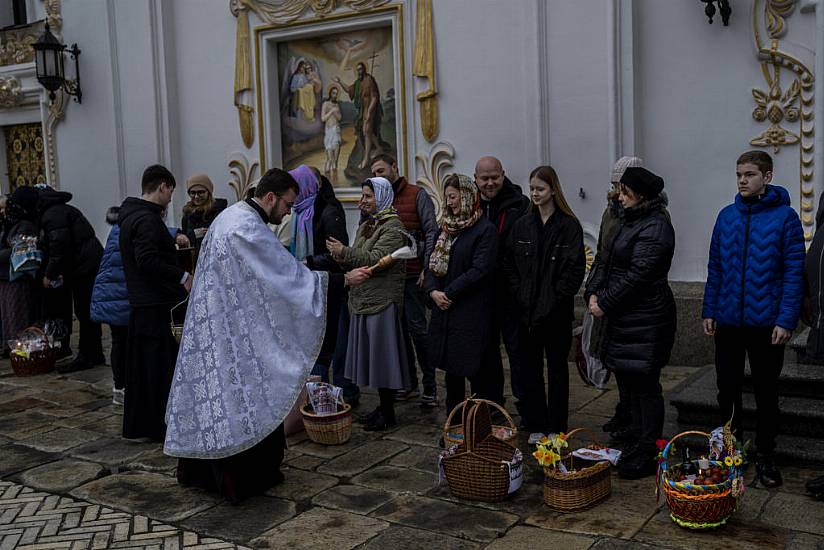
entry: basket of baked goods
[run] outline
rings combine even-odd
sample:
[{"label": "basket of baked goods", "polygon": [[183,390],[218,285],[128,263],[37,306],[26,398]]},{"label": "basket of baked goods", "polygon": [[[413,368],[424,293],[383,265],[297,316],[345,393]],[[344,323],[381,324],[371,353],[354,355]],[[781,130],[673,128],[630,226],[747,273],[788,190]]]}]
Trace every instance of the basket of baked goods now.
[{"label": "basket of baked goods", "polygon": [[446,447],[463,444],[465,431],[463,420],[466,407],[468,403],[474,403],[485,402],[492,411],[496,411],[498,416],[503,419],[504,424],[492,424],[492,430],[493,436],[512,445],[517,447],[518,430],[512,418],[504,408],[493,401],[472,397],[459,404],[449,413],[443,429],[443,440]]},{"label": "basket of baked goods", "polygon": [[[682,527],[693,529],[706,529],[723,525],[735,510],[744,491],[742,466],[744,461],[743,450],[731,432],[729,425],[715,429],[711,434],[698,431],[687,431],[679,434],[666,443],[660,456],[659,473],[657,481],[658,491],[664,493],[672,520]],[[681,445],[679,460],[675,442],[689,436],[710,439],[706,454],[700,454],[698,459],[692,459],[687,444]]]},{"label": "basket of baked goods", "polygon": [[12,368],[16,376],[30,376],[48,373],[54,370],[57,357],[57,350],[47,335],[39,327],[30,326],[19,333],[15,339],[8,342],[10,350],[10,360]]},{"label": "basket of baked goods", "polygon": [[446,479],[452,495],[459,498],[476,501],[495,502],[503,500],[521,486],[523,479],[523,456],[515,446],[494,436],[488,401],[468,399],[461,408],[463,431],[464,437],[460,444],[447,444],[447,448],[439,454],[439,463],[441,476]]},{"label": "basket of baked goods", "polygon": [[352,415],[351,406],[343,401],[341,388],[322,382],[306,382],[307,401],[302,408],[301,412],[306,433],[313,442],[328,445],[340,445],[350,440],[352,428]]},{"label": "basket of baked goods", "polygon": [[610,466],[616,464],[620,456],[620,451],[593,443],[570,452],[569,442],[575,437],[588,431],[580,428],[567,433],[553,434],[544,437],[536,443],[536,450],[533,455],[544,470],[544,502],[551,509],[562,512],[572,512],[584,510],[594,506],[608,497],[611,492],[611,477]]}]

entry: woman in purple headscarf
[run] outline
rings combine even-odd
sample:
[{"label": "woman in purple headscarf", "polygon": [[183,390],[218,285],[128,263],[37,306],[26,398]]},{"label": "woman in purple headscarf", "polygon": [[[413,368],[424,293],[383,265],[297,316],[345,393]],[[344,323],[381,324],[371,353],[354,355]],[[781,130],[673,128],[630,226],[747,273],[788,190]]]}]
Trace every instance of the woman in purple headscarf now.
[{"label": "woman in purple headscarf", "polygon": [[345,298],[343,270],[326,249],[325,243],[328,238],[333,238],[345,244],[349,242],[344,211],[342,205],[335,198],[331,184],[323,179],[315,168],[303,165],[289,172],[298,183],[300,192],[294,204],[291,219],[291,243],[289,247],[291,253],[299,260],[303,260],[309,269],[330,273],[327,298],[327,322],[323,344],[313,372],[321,376],[324,381],[329,381],[329,370],[334,353],[342,305]]}]

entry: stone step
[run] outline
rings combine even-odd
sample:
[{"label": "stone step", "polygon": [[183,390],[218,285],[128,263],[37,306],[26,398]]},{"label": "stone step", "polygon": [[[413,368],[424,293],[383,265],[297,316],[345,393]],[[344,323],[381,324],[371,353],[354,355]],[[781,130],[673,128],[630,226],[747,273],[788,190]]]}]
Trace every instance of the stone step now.
[{"label": "stone step", "polygon": [[[786,362],[783,368],[779,382],[779,394],[788,397],[804,397],[818,399],[824,399],[824,366],[804,364],[793,362]],[[750,366],[748,364],[745,369],[744,391],[749,393],[753,390]]]},{"label": "stone step", "polygon": [[[684,425],[719,426],[720,413],[716,398],[717,393],[715,371],[713,366],[703,368],[676,388],[670,396],[670,402],[678,411],[678,423]],[[781,412],[779,422],[779,434],[824,439],[824,399],[815,399],[808,397],[782,396],[778,399]],[[744,392],[743,399],[744,410],[743,415],[745,431],[755,429],[755,403],[754,394]]]}]

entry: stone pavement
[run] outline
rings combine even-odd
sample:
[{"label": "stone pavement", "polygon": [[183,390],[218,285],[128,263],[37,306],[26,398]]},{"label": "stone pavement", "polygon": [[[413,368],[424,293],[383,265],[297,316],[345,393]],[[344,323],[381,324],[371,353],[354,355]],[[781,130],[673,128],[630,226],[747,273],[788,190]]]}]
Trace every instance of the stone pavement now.
[{"label": "stone pavement", "polygon": [[[725,527],[709,533],[685,531],[671,522],[662,503],[656,503],[653,478],[628,482],[614,476],[611,498],[592,510],[572,515],[549,511],[542,503],[542,473],[528,454],[525,484],[513,498],[498,504],[471,503],[452,498],[446,485],[437,486],[435,462],[438,433],[446,417],[443,408],[424,412],[413,402],[398,404],[399,426],[380,434],[364,432],[356,423],[350,443],[334,447],[316,445],[303,435],[291,438],[284,467],[285,483],[236,507],[202,491],[180,487],[174,479],[175,460],[163,455],[160,445],[120,440],[121,409],[111,404],[111,374],[106,366],[67,376],[13,377],[7,360],[0,363],[0,550],[39,549],[121,548],[268,548],[403,549],[407,548],[488,549],[565,548],[824,548],[824,502],[813,501],[804,494],[803,482],[817,472],[795,467],[785,467],[785,487],[772,491],[748,486],[741,507]],[[591,428],[594,437],[603,441],[599,426],[612,414],[617,392],[613,389],[602,392],[582,385],[571,367],[571,427]],[[684,367],[668,367],[663,374],[664,391],[670,390],[695,370]],[[370,411],[377,403],[377,395],[365,393],[360,412]],[[667,434],[676,433],[674,409],[668,409]],[[524,433],[519,446],[528,451]]]}]

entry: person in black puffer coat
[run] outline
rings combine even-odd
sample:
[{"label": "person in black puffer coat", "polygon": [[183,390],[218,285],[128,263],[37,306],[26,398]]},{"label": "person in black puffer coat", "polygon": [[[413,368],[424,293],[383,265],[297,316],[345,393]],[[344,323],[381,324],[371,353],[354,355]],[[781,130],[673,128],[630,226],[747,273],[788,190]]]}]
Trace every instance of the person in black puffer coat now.
[{"label": "person in black puffer coat", "polygon": [[210,225],[219,214],[228,207],[227,199],[213,198],[214,187],[209,177],[204,174],[197,174],[190,177],[186,182],[186,190],[191,200],[184,205],[181,226],[181,232],[178,236],[177,241],[178,245],[185,247],[189,246],[199,249]]},{"label": "person in black puffer coat", "polygon": [[35,283],[29,275],[10,282],[10,261],[15,238],[26,236],[36,237],[38,233],[36,224],[38,193],[32,187],[19,187],[8,197],[2,222],[2,233],[0,237],[0,315],[2,315],[2,348],[6,351],[8,341],[14,339],[20,331],[31,325],[35,317]]},{"label": "person in black puffer coat", "polygon": [[600,349],[606,367],[623,375],[632,409],[632,422],[637,434],[637,445],[623,455],[618,467],[620,476],[633,479],[655,474],[657,466],[656,440],[662,437],[664,418],[664,403],[659,373],[669,360],[676,329],[676,312],[674,299],[667,279],[674,251],[675,235],[661,195],[665,183],[660,177],[641,167],[630,167],[622,175],[619,199],[624,207],[624,217],[604,260],[604,268],[589,281],[585,294],[591,313],[597,318],[606,317],[607,329]]},{"label": "person in black puffer coat", "polygon": [[[80,325],[79,352],[72,362],[58,367],[58,372],[65,373],[86,369],[96,365],[105,364],[101,340],[102,336],[101,325],[90,320],[90,305],[94,281],[103,253],[103,248],[89,222],[79,210],[68,203],[72,198],[72,194],[47,187],[39,191],[39,215],[40,245],[44,251],[45,265],[42,282],[46,290],[43,297],[46,317],[63,320],[70,334],[72,323],[72,300],[74,311]],[[69,335],[60,343],[63,354],[69,352]]]}]

